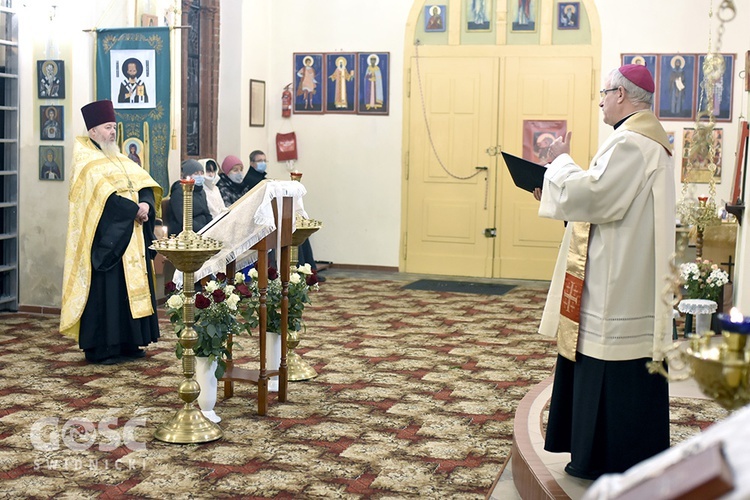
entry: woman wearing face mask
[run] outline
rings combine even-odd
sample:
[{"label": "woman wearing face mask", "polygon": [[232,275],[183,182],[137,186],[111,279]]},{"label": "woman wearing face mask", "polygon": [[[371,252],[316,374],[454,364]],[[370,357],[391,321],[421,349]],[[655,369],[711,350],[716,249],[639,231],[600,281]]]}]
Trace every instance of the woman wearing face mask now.
[{"label": "woman wearing face mask", "polygon": [[249,190],[244,184],[244,166],[239,158],[230,154],[223,161],[221,167],[222,172],[219,173],[219,179],[216,184],[224,201],[225,206],[229,207],[240,198]]},{"label": "woman wearing face mask", "polygon": [[218,166],[215,160],[209,158],[197,160],[204,166],[205,175],[204,190],[206,195],[209,211],[214,218],[226,209],[222,196],[216,184],[219,180],[218,170]]},{"label": "woman wearing face mask", "polygon": [[[185,179],[189,177],[195,181],[193,193],[193,231],[197,232],[213,219],[208,207],[204,185],[205,178],[204,173],[204,168],[198,161],[190,159],[183,162],[181,168],[181,178]],[[179,234],[183,229],[183,193],[180,181],[178,180],[171,186],[169,202],[169,210],[166,222],[168,228],[169,234]]]}]

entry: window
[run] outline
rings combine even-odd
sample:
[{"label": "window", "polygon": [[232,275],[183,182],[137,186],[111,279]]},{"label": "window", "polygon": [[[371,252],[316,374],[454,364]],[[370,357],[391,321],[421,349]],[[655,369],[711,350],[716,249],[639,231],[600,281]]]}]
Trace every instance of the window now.
[{"label": "window", "polygon": [[182,91],[182,133],[181,158],[216,158],[217,129],[219,58],[219,0],[182,0],[183,25],[190,27],[182,30],[182,71],[184,84]]}]

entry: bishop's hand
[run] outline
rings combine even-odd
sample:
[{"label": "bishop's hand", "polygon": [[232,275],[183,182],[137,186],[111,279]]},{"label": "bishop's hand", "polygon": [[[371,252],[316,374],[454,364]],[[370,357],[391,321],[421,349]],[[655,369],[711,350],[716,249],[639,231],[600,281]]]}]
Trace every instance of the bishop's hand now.
[{"label": "bishop's hand", "polygon": [[547,159],[550,162],[557,158],[561,154],[570,154],[570,140],[572,135],[572,131],[568,131],[565,137],[557,137],[549,147]]}]

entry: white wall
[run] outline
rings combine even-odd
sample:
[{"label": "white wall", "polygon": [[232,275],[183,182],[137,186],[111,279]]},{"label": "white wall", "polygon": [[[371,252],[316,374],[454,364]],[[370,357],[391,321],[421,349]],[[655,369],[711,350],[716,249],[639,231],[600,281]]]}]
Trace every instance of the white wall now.
[{"label": "white wall", "polygon": [[[411,2],[402,0],[381,0],[375,4],[349,0],[301,1],[297,0],[274,0],[271,13],[268,44],[270,48],[268,85],[267,144],[270,177],[289,179],[285,165],[276,162],[275,133],[295,131],[298,143],[299,159],[295,167],[303,173],[302,181],[308,191],[303,202],[310,216],[323,222],[323,228],[311,237],[315,258],[343,264],[361,264],[375,266],[398,266],[399,232],[400,223],[403,53],[404,29]],[[293,53],[298,52],[390,52],[390,114],[386,116],[344,115],[294,115],[287,119],[281,118],[281,93],[284,86],[293,80]]]},{"label": "white wall", "polygon": [[249,153],[256,149],[269,150],[268,128],[249,127],[249,79],[266,81],[268,94],[269,59],[270,55],[269,33],[270,2],[261,1],[223,0],[221,6],[220,67],[219,112],[218,122],[217,159],[219,166],[227,155],[237,155],[248,169]]}]

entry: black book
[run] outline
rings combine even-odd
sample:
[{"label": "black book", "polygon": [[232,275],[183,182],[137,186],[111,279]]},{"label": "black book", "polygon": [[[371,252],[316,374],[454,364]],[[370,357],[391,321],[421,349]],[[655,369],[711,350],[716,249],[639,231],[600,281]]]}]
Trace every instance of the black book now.
[{"label": "black book", "polygon": [[533,192],[535,188],[542,188],[546,167],[545,167],[502,151],[502,155],[511,176],[516,186],[529,192]]}]

